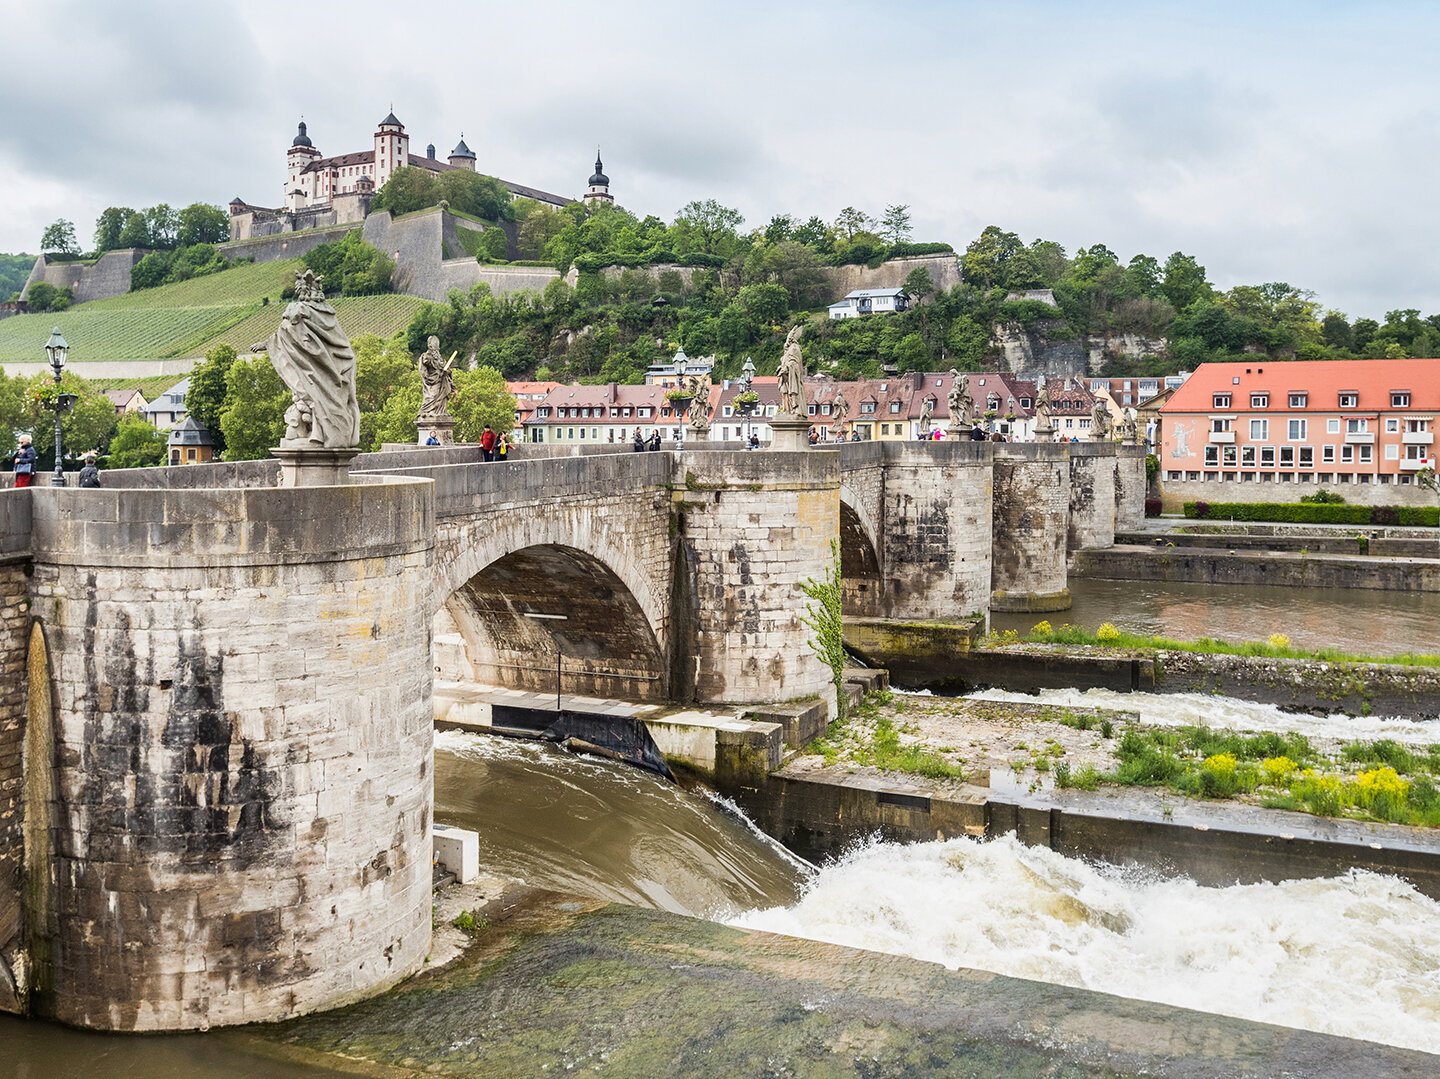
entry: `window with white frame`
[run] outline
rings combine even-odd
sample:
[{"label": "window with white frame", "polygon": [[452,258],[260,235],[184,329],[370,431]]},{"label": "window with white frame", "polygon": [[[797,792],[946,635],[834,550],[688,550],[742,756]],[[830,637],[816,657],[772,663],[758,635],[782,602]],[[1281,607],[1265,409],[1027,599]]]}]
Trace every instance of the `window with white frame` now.
[{"label": "window with white frame", "polygon": [[1266,468],[1274,468],[1276,460],[1275,447],[1267,445],[1259,447],[1260,451],[1260,466]]},{"label": "window with white frame", "polygon": [[1256,462],[1256,447],[1251,445],[1246,445],[1241,448],[1240,462],[1242,467],[1254,467]]},{"label": "window with white frame", "polygon": [[1354,448],[1351,444],[1346,444],[1341,447],[1341,463],[1354,463]]},{"label": "window with white frame", "polygon": [[1411,395],[1409,391],[1391,391],[1391,408],[1410,408]]},{"label": "window with white frame", "polygon": [[1385,451],[1385,459],[1391,461],[1399,459],[1399,446],[1395,444],[1389,444],[1384,447]]},{"label": "window with white frame", "polygon": [[1385,423],[1385,431],[1388,433],[1397,433],[1399,430],[1399,420],[1396,418],[1386,418]]},{"label": "window with white frame", "polygon": [[1287,423],[1287,439],[1290,441],[1304,441],[1308,435],[1308,421],[1305,419],[1289,419]]},{"label": "window with white frame", "polygon": [[1358,407],[1358,392],[1352,391],[1341,391],[1338,396],[1338,406],[1342,408],[1353,408]]},{"label": "window with white frame", "polygon": [[1250,396],[1250,408],[1268,408],[1269,397],[1269,393],[1252,393]]},{"label": "window with white frame", "polygon": [[1268,419],[1250,419],[1250,432],[1249,436],[1251,440],[1260,441],[1268,439]]},{"label": "window with white frame", "polygon": [[1326,429],[1328,434],[1336,434],[1340,432],[1340,419],[1336,418],[1328,418],[1326,422]]},{"label": "window with white frame", "polygon": [[1205,467],[1214,468],[1219,466],[1219,447],[1215,445],[1207,445],[1205,448]]},{"label": "window with white frame", "polygon": [[1314,464],[1314,452],[1313,447],[1307,446],[1302,446],[1298,448],[1299,450],[1299,467],[1304,468],[1312,468]]},{"label": "window with white frame", "polygon": [[1368,420],[1363,418],[1352,418],[1346,420],[1346,434],[1364,433],[1368,431]]},{"label": "window with white frame", "polygon": [[1335,462],[1335,445],[1324,445],[1322,448],[1322,463],[1331,464]]},{"label": "window with white frame", "polygon": [[1429,428],[1429,419],[1424,419],[1410,418],[1405,421],[1405,432],[1412,434],[1423,434],[1428,432]]},{"label": "window with white frame", "polygon": [[1212,395],[1212,407],[1219,409],[1227,409],[1231,407],[1232,394],[1226,393],[1218,393]]},{"label": "window with white frame", "polygon": [[1231,468],[1235,468],[1237,459],[1236,447],[1232,444],[1222,445],[1222,462],[1224,467]]},{"label": "window with white frame", "polygon": [[1294,468],[1295,447],[1288,445],[1279,446],[1279,466],[1282,468]]},{"label": "window with white frame", "polygon": [[1373,447],[1368,444],[1363,444],[1359,446],[1359,459],[1360,463],[1371,463],[1373,459]]},{"label": "window with white frame", "polygon": [[1290,408],[1302,408],[1306,407],[1308,400],[1308,393],[1304,392],[1291,392],[1288,396],[1288,403]]},{"label": "window with white frame", "polygon": [[899,413],[901,410],[901,405],[899,401],[890,402],[889,411],[893,414]]},{"label": "window with white frame", "polygon": [[1232,420],[1228,418],[1212,418],[1212,424],[1211,431],[1219,433],[1230,432]]}]

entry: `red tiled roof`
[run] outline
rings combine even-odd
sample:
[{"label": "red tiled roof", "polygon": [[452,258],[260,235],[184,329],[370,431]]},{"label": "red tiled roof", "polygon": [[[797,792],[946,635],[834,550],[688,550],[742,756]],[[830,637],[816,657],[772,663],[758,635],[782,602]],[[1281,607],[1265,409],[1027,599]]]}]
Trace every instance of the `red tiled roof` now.
[{"label": "red tiled roof", "polygon": [[1337,410],[1340,392],[1358,393],[1357,411],[1390,410],[1390,391],[1408,391],[1411,396],[1406,411],[1440,411],[1440,359],[1378,359],[1335,361],[1271,361],[1266,359],[1202,364],[1175,392],[1161,410],[1165,414],[1214,412],[1213,394],[1230,392],[1232,399],[1225,413],[1251,412],[1250,394],[1269,393],[1268,406],[1254,411],[1268,411],[1287,407],[1290,392],[1307,392],[1307,411]]}]

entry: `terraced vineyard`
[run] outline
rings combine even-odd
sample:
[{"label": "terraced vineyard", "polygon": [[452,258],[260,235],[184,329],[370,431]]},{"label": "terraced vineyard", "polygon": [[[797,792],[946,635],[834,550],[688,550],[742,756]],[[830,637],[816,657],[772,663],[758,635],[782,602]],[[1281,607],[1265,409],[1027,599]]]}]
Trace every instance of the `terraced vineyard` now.
[{"label": "terraced vineyard", "polygon": [[[43,343],[57,325],[71,346],[71,358],[76,361],[128,361],[200,356],[209,346],[222,341],[242,350],[273,333],[285,309],[279,294],[292,280],[300,259],[241,265],[217,274],[84,304],[63,312],[16,316],[0,321],[0,365],[43,361]],[[336,298],[335,305],[343,327],[352,336],[368,332],[387,337],[404,328],[424,301],[408,295]]]}]

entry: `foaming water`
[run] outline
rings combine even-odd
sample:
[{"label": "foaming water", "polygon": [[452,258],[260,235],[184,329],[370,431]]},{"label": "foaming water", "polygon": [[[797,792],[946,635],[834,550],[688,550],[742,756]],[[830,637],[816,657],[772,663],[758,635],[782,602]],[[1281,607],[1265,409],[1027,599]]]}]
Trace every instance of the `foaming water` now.
[{"label": "foaming water", "polygon": [[548,744],[453,732],[436,734],[435,819],[479,832],[481,864],[536,886],[703,917],[716,917],[755,906],[791,902],[810,867],[758,831],[730,802],[714,797],[699,797],[640,769],[564,752]]},{"label": "foaming water", "polygon": [[1240,730],[1295,732],[1311,737],[1351,740],[1389,739],[1420,744],[1440,742],[1440,721],[1414,721],[1396,717],[1369,716],[1357,717],[1338,713],[1326,716],[1286,712],[1272,705],[1250,702],[1223,696],[1190,693],[1158,694],[1138,692],[1124,693],[1103,689],[1043,689],[1037,696],[1001,690],[983,690],[967,695],[970,699],[1046,704],[1064,707],[1098,707],[1137,712],[1146,724],[1173,726],[1196,726]]},{"label": "foaming water", "polygon": [[1357,870],[1332,879],[1208,888],[1189,881],[1089,864],[1007,838],[987,841],[966,838],[906,846],[875,842],[820,870],[793,905],[746,912],[730,924],[1054,983],[1440,1053],[1440,905],[1399,879]]}]

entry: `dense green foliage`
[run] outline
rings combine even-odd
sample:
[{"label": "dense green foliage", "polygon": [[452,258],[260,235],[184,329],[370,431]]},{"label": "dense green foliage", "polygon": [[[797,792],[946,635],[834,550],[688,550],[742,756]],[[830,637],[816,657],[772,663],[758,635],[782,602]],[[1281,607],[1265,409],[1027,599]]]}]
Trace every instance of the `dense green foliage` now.
[{"label": "dense green foliage", "polygon": [[27,281],[34,265],[35,256],[23,254],[0,254],[0,301],[7,301],[16,297]]},{"label": "dense green foliage", "polygon": [[46,281],[37,281],[26,294],[29,313],[57,312],[67,310],[73,302],[74,298],[73,290],[69,287],[58,288]]},{"label": "dense green foliage", "polygon": [[164,203],[138,211],[128,207],[108,207],[97,218],[94,235],[94,253],[98,255],[110,250],[137,247],[162,250],[199,245],[213,245],[227,240],[229,235],[229,215],[219,207],[200,203],[194,203],[177,211]]},{"label": "dense green foliage", "polygon": [[437,175],[424,168],[405,166],[395,171],[376,194],[372,202],[372,211],[387,210],[397,216],[445,203],[451,210],[492,222],[515,219],[509,190],[500,180],[465,170],[451,170]]},{"label": "dense green foliage", "polygon": [[[389,293],[395,264],[389,255],[363,241],[360,230],[356,229],[334,242],[317,246],[301,257],[305,266],[324,278],[323,287],[329,296],[350,296]],[[292,286],[281,293],[284,298],[294,295]]]},{"label": "dense green foliage", "polygon": [[1437,526],[1440,522],[1440,507],[1365,506],[1328,503],[1213,503],[1194,501],[1183,503],[1183,513],[1188,518],[1240,521],[1380,525]]},{"label": "dense green foliage", "polygon": [[60,219],[48,226],[44,231],[41,241],[41,251],[52,252],[64,255],[72,255],[80,253],[73,223],[64,219]]},{"label": "dense green foliage", "polygon": [[165,433],[157,430],[142,415],[130,413],[120,419],[116,433],[110,443],[108,458],[103,461],[104,467],[113,469],[150,467],[166,463],[167,437]]},{"label": "dense green foliage", "polygon": [[0,456],[9,457],[16,448],[18,434],[28,432],[34,434],[34,445],[40,456],[39,471],[48,471],[54,468],[53,435],[54,411],[47,406],[59,392],[75,394],[77,399],[72,410],[62,415],[61,428],[67,461],[91,450],[105,452],[116,429],[116,417],[113,404],[94,384],[67,371],[58,390],[50,375],[8,376],[0,369]]},{"label": "dense green foliage", "polygon": [[226,446],[222,421],[228,387],[227,376],[237,357],[237,349],[221,343],[206,351],[204,360],[192,369],[185,402],[188,413],[211,432],[214,453],[217,458],[223,457]]},{"label": "dense green foliage", "polygon": [[203,243],[169,250],[159,250],[148,253],[132,268],[130,287],[134,291],[170,284],[223,271],[233,264],[220,254],[212,244]]}]

